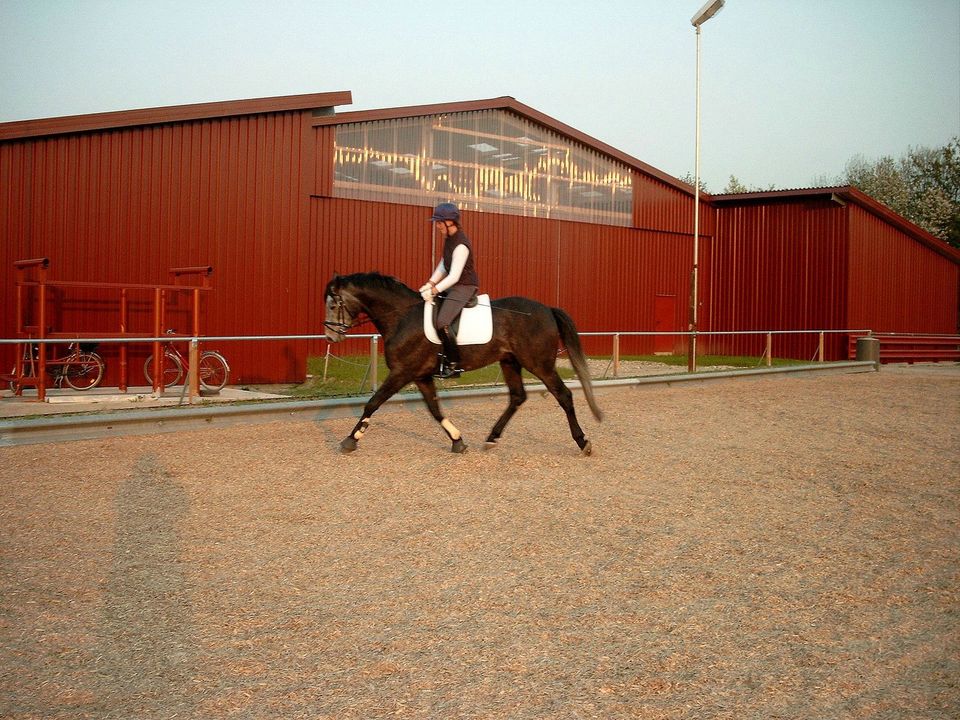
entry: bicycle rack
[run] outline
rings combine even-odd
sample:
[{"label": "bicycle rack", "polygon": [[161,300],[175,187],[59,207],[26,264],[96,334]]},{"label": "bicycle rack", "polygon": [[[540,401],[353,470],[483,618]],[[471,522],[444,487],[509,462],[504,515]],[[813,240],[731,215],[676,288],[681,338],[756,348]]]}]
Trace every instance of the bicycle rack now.
[{"label": "bicycle rack", "polygon": [[[191,297],[190,317],[193,337],[200,336],[200,292],[212,290],[209,278],[213,271],[212,266],[179,267],[169,269],[174,281],[169,284],[143,284],[72,281],[53,281],[48,279],[49,259],[45,257],[15,261],[14,266],[17,273],[15,303],[17,337],[25,341],[14,345],[17,349],[13,375],[10,379],[14,386],[16,395],[22,396],[23,387],[36,386],[38,401],[45,401],[47,386],[47,342],[38,342],[38,361],[34,364],[36,375],[24,376],[22,344],[39,340],[61,340],[69,342],[93,338],[115,338],[120,346],[119,391],[127,391],[128,368],[127,355],[128,345],[132,342],[144,342],[144,338],[152,338],[153,354],[156,363],[153,384],[153,392],[163,391],[160,373],[162,342],[168,296],[186,291]],[[118,292],[118,332],[54,332],[48,327],[50,312],[49,291],[53,288],[82,288]],[[129,295],[130,291],[151,293],[153,333],[129,331]],[[179,284],[180,278],[199,275],[202,284],[192,285]],[[27,324],[25,317],[29,310],[34,310],[35,324]],[[198,388],[191,387],[191,394],[199,394]],[[194,376],[190,384],[197,384]],[[182,338],[191,336],[173,336]]]}]

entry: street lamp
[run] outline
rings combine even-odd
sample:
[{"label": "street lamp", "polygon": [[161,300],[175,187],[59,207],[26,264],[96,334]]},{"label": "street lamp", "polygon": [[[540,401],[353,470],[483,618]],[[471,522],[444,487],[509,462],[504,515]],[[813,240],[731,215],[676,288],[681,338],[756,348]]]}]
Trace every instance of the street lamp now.
[{"label": "street lamp", "polygon": [[700,43],[701,25],[718,13],[725,4],[725,0],[708,0],[692,18],[690,23],[696,28],[696,116],[695,139],[695,191],[693,253],[693,268],[691,278],[691,289],[690,336],[688,363],[688,372],[695,372],[697,368],[696,363],[698,319],[698,275],[699,253],[699,217],[700,195]]}]

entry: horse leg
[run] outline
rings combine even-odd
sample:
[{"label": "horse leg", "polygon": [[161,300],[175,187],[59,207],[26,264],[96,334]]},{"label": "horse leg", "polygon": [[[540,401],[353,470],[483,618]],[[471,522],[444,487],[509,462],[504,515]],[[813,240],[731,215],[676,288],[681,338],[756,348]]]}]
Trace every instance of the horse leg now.
[{"label": "horse leg", "polygon": [[590,455],[592,451],[592,445],[586,437],[577,420],[574,407],[572,394],[554,368],[542,374],[535,373],[557,400],[566,414],[572,435],[583,455]]},{"label": "horse leg", "polygon": [[358,441],[363,437],[369,426],[371,416],[383,403],[398,391],[408,382],[409,378],[390,374],[379,388],[365,405],[360,419],[348,436],[341,441],[340,446],[342,452],[351,452],[357,449]]},{"label": "horse leg", "polygon": [[492,429],[485,442],[485,446],[489,449],[495,447],[506,426],[518,409],[528,398],[523,384],[520,366],[515,360],[502,360],[500,364],[502,369],[503,376],[509,391],[509,404]]},{"label": "horse leg", "polygon": [[431,376],[415,380],[417,386],[421,393],[432,416],[442,427],[452,442],[451,451],[455,453],[463,453],[467,448],[458,429],[443,414],[437,399],[435,383]]}]

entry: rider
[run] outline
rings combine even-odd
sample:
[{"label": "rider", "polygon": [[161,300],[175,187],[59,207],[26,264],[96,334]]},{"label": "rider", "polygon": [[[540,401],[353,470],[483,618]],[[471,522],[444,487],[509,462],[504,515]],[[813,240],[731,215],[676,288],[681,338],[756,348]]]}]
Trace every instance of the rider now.
[{"label": "rider", "polygon": [[460,212],[455,204],[447,202],[436,205],[430,220],[443,240],[442,258],[428,281],[419,290],[425,302],[432,302],[439,294],[444,293],[441,304],[435,318],[435,325],[443,347],[443,355],[437,377],[443,378],[458,377],[462,372],[459,367],[460,357],[456,341],[449,328],[463,308],[473,297],[479,285],[471,242],[460,227]]}]

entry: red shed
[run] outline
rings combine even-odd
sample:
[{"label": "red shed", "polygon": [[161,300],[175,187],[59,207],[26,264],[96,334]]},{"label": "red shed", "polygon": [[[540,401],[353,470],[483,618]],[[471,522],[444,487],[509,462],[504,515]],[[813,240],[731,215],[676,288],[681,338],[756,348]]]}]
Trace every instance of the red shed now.
[{"label": "red shed", "polygon": [[[706,254],[709,259],[710,291],[705,299],[704,330],[868,329],[875,332],[956,334],[958,327],[958,303],[960,296],[960,252],[901,217],[852,186],[712,196],[711,201],[717,213],[716,235],[707,242]],[[812,335],[775,338],[774,356],[810,359],[816,354],[818,338]],[[762,351],[761,337],[742,336],[708,340],[708,346],[723,354],[757,354]],[[827,339],[828,358],[842,358],[846,355],[847,337],[836,335]]]}]

